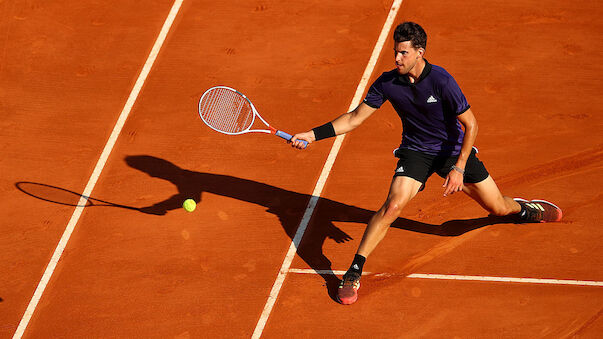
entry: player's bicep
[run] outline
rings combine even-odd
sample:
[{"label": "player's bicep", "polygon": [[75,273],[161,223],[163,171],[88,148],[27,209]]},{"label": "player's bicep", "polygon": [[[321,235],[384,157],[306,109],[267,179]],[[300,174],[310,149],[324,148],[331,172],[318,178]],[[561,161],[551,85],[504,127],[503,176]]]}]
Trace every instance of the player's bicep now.
[{"label": "player's bicep", "polygon": [[477,125],[477,121],[475,116],[471,109],[469,108],[464,112],[457,116],[457,118],[460,122],[465,128],[465,129],[478,126]]}]

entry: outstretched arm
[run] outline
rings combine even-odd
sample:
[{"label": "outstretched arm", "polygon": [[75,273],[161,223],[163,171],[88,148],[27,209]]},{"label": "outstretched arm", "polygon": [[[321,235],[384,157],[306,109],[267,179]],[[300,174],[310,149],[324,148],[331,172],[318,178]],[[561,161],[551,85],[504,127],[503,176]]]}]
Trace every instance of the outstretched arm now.
[{"label": "outstretched arm", "polygon": [[[347,133],[359,126],[371,115],[377,110],[362,102],[357,108],[350,112],[343,114],[334,120],[330,122],[334,131],[334,135],[328,135],[330,136],[334,136]],[[304,140],[310,143],[321,139],[321,136],[316,136],[314,129],[306,132],[296,134],[292,137],[291,142],[293,147],[300,149],[304,148],[302,143],[297,140]]]}]

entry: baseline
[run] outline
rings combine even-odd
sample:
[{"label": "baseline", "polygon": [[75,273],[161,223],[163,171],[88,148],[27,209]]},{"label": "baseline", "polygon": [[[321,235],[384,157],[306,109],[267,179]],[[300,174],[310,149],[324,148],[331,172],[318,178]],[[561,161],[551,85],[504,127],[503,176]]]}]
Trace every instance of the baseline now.
[{"label": "baseline", "polygon": [[[442,274],[427,274],[415,273],[404,276],[404,278],[443,280],[479,281],[494,282],[506,282],[519,283],[542,284],[565,285],[588,286],[599,286],[603,287],[603,281],[577,280],[557,279],[545,278],[547,279],[531,278],[503,277],[483,276],[454,275]],[[317,270],[309,269],[289,269],[289,273],[306,274],[317,274],[322,275],[327,274],[342,275],[346,273],[345,271]],[[379,273],[363,272],[362,275],[379,277],[396,276],[403,276],[398,274],[384,273]]]}]

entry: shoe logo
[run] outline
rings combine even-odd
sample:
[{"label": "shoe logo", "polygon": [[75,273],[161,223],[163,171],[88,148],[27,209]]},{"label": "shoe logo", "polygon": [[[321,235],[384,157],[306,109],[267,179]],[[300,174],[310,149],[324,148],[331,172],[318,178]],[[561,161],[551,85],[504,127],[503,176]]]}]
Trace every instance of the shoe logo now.
[{"label": "shoe logo", "polygon": [[427,103],[436,103],[439,101],[432,95],[427,99]]},{"label": "shoe logo", "polygon": [[356,264],[355,263],[352,267],[356,270],[359,270],[359,266]]},{"label": "shoe logo", "polygon": [[541,211],[544,211],[544,209],[540,204],[532,203],[528,203],[527,205],[532,208],[535,209],[537,209]]},{"label": "shoe logo", "polygon": [[403,173],[404,171],[403,166],[401,166],[395,171],[398,173]]}]

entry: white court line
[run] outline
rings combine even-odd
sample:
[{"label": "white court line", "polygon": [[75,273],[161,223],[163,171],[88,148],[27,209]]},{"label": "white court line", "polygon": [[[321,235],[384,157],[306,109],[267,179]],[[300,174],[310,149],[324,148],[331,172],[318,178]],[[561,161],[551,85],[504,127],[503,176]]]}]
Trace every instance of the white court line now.
[{"label": "white court line", "polygon": [[433,274],[411,274],[406,277],[411,278],[426,279],[449,280],[480,281],[497,282],[529,283],[532,284],[544,284],[567,285],[590,286],[603,286],[603,282],[599,281],[589,281],[571,280],[549,279],[525,278],[503,277],[479,276],[451,275]]},{"label": "white court line", "polygon": [[99,158],[91,176],[73,213],[45,271],[23,316],[12,339],[22,338],[27,326],[58,263],[76,225],[81,215],[87,200],[93,190],[96,183],[115,144],[129,114],[151,69],[182,4],[183,0],[175,0],[173,5],[155,42],[119,117],[105,146]]},{"label": "white court line", "polygon": [[[278,296],[295,254],[308,225],[309,221],[313,214],[317,203],[338,153],[344,139],[346,135],[339,135],[335,140],[321,173],[301,221],[273,285],[264,308],[252,336],[255,339],[260,338],[269,316]],[[357,107],[360,103],[364,92],[374,68],[377,62],[383,46],[403,0],[394,0],[388,15],[364,72],[348,110],[348,112]]]},{"label": "white court line", "polygon": [[[549,279],[527,278],[503,277],[481,276],[454,275],[436,274],[422,274],[416,273],[414,274],[406,275],[405,278],[423,279],[446,280],[478,281],[495,282],[508,282],[517,283],[540,284],[566,285],[589,286],[603,286],[603,281],[566,280],[562,279]],[[342,275],[346,273],[345,271],[317,270],[309,269],[290,269],[289,273],[308,274],[327,274]],[[371,276],[403,276],[398,274],[362,272],[364,273],[362,275]]]}]

